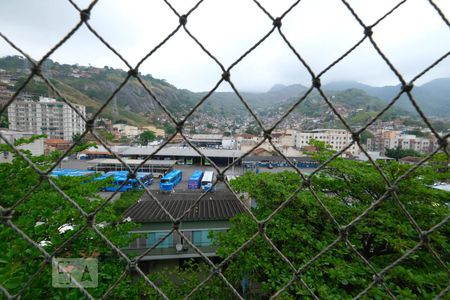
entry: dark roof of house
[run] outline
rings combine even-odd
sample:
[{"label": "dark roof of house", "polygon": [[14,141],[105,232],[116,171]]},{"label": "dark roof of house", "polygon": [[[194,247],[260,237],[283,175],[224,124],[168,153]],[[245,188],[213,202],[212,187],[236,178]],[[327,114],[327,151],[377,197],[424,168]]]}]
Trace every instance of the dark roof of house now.
[{"label": "dark roof of house", "polygon": [[[246,212],[242,204],[234,195],[229,192],[217,192],[205,195],[200,201],[183,219],[183,221],[191,221],[228,220],[239,213]],[[124,217],[129,218],[135,222],[149,223],[156,222],[170,222],[170,219],[160,207],[157,202],[147,195],[138,202],[127,210]],[[184,212],[192,206],[201,194],[197,193],[188,192],[186,193],[175,193],[167,195],[158,194],[156,197],[170,214],[176,218],[181,216]]]}]

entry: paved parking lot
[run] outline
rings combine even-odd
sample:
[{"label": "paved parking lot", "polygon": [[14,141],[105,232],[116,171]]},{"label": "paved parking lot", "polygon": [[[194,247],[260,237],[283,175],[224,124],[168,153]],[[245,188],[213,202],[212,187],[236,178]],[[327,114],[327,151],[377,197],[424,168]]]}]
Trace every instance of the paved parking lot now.
[{"label": "paved parking lot", "polygon": [[[195,170],[212,171],[216,172],[214,168],[210,166],[203,166],[181,165],[176,165],[174,169],[179,169],[183,171],[182,180],[175,188],[175,193],[180,192],[184,193],[189,191],[187,187],[188,180],[192,174]],[[61,168],[70,169],[87,169],[89,166],[89,161],[83,160],[77,160],[69,159],[61,163]],[[287,170],[292,171],[293,169],[289,167],[275,167],[271,169],[264,167],[258,167],[258,172],[270,172],[274,173],[283,171]],[[237,166],[231,169],[226,172],[226,175],[242,175],[245,169],[241,166]],[[154,183],[150,186],[150,190],[154,191],[159,195],[159,179],[155,178]],[[220,191],[223,190],[227,190],[227,189],[224,183],[219,182],[216,186],[216,190]],[[313,171],[315,169],[301,169],[301,171],[307,174]],[[106,192],[102,192],[101,195],[106,198],[112,193]],[[251,171],[248,168],[247,171]]]}]

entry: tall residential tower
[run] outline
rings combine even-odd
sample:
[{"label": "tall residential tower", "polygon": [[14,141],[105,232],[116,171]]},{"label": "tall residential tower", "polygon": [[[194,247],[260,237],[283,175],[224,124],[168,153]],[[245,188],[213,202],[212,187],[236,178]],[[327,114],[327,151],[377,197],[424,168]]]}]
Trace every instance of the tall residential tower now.
[{"label": "tall residential tower", "polygon": [[[35,134],[46,134],[48,138],[55,139],[62,139],[71,141],[74,134],[81,133],[85,131],[85,123],[81,117],[67,104],[51,98],[40,97],[38,101],[14,101],[8,108],[8,114],[9,128],[12,130],[32,132]],[[84,105],[71,104],[84,116],[86,115],[86,109]]]}]

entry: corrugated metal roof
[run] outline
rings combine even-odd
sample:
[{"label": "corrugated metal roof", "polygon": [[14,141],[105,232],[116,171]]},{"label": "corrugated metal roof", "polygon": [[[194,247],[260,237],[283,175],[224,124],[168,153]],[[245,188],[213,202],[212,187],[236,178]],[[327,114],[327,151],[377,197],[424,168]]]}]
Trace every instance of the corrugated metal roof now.
[{"label": "corrugated metal roof", "polygon": [[224,135],[218,134],[195,134],[189,139],[192,140],[222,140],[223,136]]},{"label": "corrugated metal roof", "polygon": [[[228,192],[217,192],[215,193],[206,195],[183,219],[183,221],[197,221],[220,220],[228,220],[237,214],[245,212],[241,202],[234,197],[234,195]],[[157,202],[151,199],[146,195],[144,199],[137,203],[127,210],[124,217],[129,218],[133,221],[146,223],[155,222],[170,222],[169,217],[162,211]],[[199,193],[178,193],[166,195],[157,195],[158,199],[171,215],[176,218],[182,215],[187,209],[193,205],[200,195]]]},{"label": "corrugated metal roof", "polygon": [[[144,165],[145,166],[149,165],[168,166],[172,166],[176,164],[177,160],[147,160]],[[88,161],[88,164],[121,164],[121,162],[117,159],[95,159]],[[140,159],[122,159],[125,163],[132,166],[136,166],[141,164],[144,160]]]},{"label": "corrugated metal roof", "polygon": [[[200,157],[199,153],[190,147],[164,147],[154,155],[161,156],[169,156],[192,157]],[[239,157],[244,153],[239,150],[219,149],[199,149],[203,154],[209,157]],[[158,148],[154,147],[130,147],[124,151],[120,154],[121,156],[140,155],[149,155],[154,152]]]}]

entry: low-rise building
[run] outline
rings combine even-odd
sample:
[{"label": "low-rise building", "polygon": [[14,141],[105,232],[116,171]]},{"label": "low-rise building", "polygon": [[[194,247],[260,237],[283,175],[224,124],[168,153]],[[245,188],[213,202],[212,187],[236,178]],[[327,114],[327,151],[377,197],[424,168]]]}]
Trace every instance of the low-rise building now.
[{"label": "low-rise building", "polygon": [[48,154],[52,152],[57,150],[62,152],[66,152],[70,147],[72,144],[72,142],[66,140],[60,139],[46,139],[44,142],[45,148],[44,150],[45,154]]},{"label": "low-rise building", "polygon": [[[350,132],[346,130],[342,129],[316,129],[314,130],[301,132],[297,132],[295,136],[295,143],[297,148],[301,149],[306,146],[308,146],[311,140],[316,140],[324,142],[329,145],[331,145],[333,150],[340,151],[345,148],[348,144],[352,142],[352,136]],[[353,144],[346,150],[353,155],[357,155],[360,151],[358,145]]]},{"label": "low-rise building", "polygon": [[115,124],[111,127],[113,127],[113,131],[119,136],[124,136],[130,138],[136,137],[137,136],[141,134],[141,130],[138,127],[126,124]]},{"label": "low-rise building", "polygon": [[[165,146],[156,153],[157,147],[143,146],[145,147],[129,147],[120,153],[120,156],[137,159],[144,159],[151,155],[153,159],[158,159],[177,160],[180,164],[207,165],[210,163],[204,158],[193,148],[189,146]],[[215,163],[216,165],[221,166],[228,165],[238,159],[242,155],[242,151],[229,149],[216,149],[207,148],[201,149],[201,153]]]},{"label": "low-rise building", "polygon": [[274,131],[272,134],[272,142],[277,145],[291,147],[295,147],[296,137],[296,130],[287,129],[286,130],[282,130]]},{"label": "low-rise building", "polygon": [[435,150],[438,146],[437,140],[434,138],[418,137],[415,135],[407,134],[403,134],[399,131],[381,130],[376,132],[373,138],[369,138],[367,141],[367,149],[370,151],[378,151],[384,153],[385,149],[394,149],[398,148],[403,149],[409,149],[414,150],[421,153],[429,153]]},{"label": "low-rise building", "polygon": [[198,147],[217,148],[222,147],[222,145],[223,135],[219,134],[194,134],[189,140],[193,145]]},{"label": "low-rise building", "polygon": [[[374,161],[385,161],[392,160],[394,159],[384,156],[381,152],[373,151],[368,151],[367,153],[369,154],[370,158]],[[369,159],[366,155],[366,154],[362,152],[355,158],[358,160],[367,162]]]},{"label": "low-rise building", "polygon": [[223,137],[222,140],[222,148],[225,149],[237,149],[237,145],[236,141],[233,136],[232,138],[231,136],[229,137]]},{"label": "low-rise building", "polygon": [[[213,243],[215,233],[226,231],[230,226],[229,219],[246,211],[242,204],[231,192],[216,192],[213,196],[205,197],[185,215],[180,225],[179,229],[183,236],[176,232],[172,232],[173,225],[170,219],[160,207],[156,201],[146,196],[126,211],[124,217],[142,225],[129,232],[136,235],[136,239],[123,250],[130,255],[139,255],[154,247],[140,261],[140,266],[145,272],[170,265],[178,265],[185,259],[201,258],[190,244],[196,245],[207,257],[213,258],[217,256],[216,247]],[[158,195],[159,200],[164,207],[173,217],[178,218],[187,210],[193,206],[200,195],[199,193],[186,192],[167,195]]]}]

